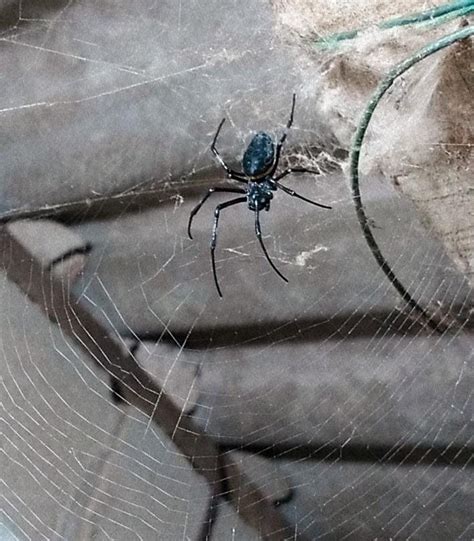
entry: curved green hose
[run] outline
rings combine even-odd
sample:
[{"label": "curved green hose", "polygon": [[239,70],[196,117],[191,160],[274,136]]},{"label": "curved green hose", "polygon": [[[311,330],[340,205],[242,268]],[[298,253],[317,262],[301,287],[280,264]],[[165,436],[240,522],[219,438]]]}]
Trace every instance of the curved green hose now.
[{"label": "curved green hose", "polygon": [[441,5],[423,12],[389,20],[380,24],[381,28],[389,28],[397,26],[404,26],[409,24],[413,24],[440,17],[457,10],[474,7],[474,0],[460,0]]},{"label": "curved green hose", "polygon": [[359,183],[359,166],[361,147],[370,121],[377,106],[384,95],[398,77],[417,63],[440,50],[456,42],[474,35],[474,26],[469,26],[442,38],[426,46],[390,70],[386,77],[381,81],[363,113],[362,117],[354,136],[350,152],[350,174],[352,194],[358,219],[367,243],[379,266],[402,297],[410,307],[422,313],[433,328],[437,326],[429,315],[418,304],[411,296],[400,282],[382,254],[370,228],[368,219],[365,212],[361,197]]},{"label": "curved green hose", "polygon": [[[386,29],[414,24],[426,23],[433,24],[441,24],[454,18],[464,16],[474,12],[474,0],[458,0],[425,11],[391,19],[382,22],[375,26],[380,29]],[[365,28],[360,28],[355,30],[338,33],[318,39],[315,43],[320,47],[330,47],[336,45],[341,41],[351,39],[357,36]]]}]

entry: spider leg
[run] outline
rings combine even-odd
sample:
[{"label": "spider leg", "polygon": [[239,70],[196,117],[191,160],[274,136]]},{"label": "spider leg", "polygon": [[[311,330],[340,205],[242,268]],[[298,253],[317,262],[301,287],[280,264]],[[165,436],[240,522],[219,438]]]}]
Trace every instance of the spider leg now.
[{"label": "spider leg", "polygon": [[328,209],[332,209],[332,207],[327,205],[321,204],[311,200],[299,194],[293,190],[286,187],[281,184],[276,180],[281,177],[281,175],[275,179],[274,178],[271,182],[283,191],[289,195],[297,198],[304,201],[319,207],[322,208]]},{"label": "spider leg", "polygon": [[280,141],[280,145],[284,142],[286,138],[287,132],[291,127],[293,122],[294,116],[295,107],[296,99],[296,95],[297,94],[293,93],[292,98],[292,107],[289,119],[287,123],[286,129]]},{"label": "spider leg", "polygon": [[214,192],[235,193],[241,193],[243,194],[247,192],[242,188],[231,188],[211,187],[201,200],[191,212],[188,223],[188,230],[187,228],[189,238],[193,239],[191,232],[192,222],[195,216],[199,211],[203,205],[207,200]]},{"label": "spider leg", "polygon": [[263,241],[262,236],[259,215],[259,211],[257,208],[255,211],[255,228],[256,234],[261,246],[267,260],[276,273],[286,282],[288,282],[287,278],[279,271],[270,258],[267,251]]},{"label": "spider leg", "polygon": [[296,95],[297,94],[293,93],[292,100],[292,106],[290,116],[285,129],[280,139],[277,144],[274,163],[271,173],[273,175],[278,165],[282,148],[285,141],[287,137],[288,131],[291,127],[293,123],[295,107],[296,99]]},{"label": "spider leg", "polygon": [[217,130],[211,145],[211,150],[219,162],[226,172],[228,177],[237,181],[247,183],[246,177],[242,174],[230,168],[223,159],[219,153],[215,146],[220,132],[223,125],[225,121],[225,118],[223,118],[220,123]]},{"label": "spider leg", "polygon": [[226,208],[237,204],[246,202],[248,198],[244,197],[240,197],[220,204],[216,206],[214,213],[214,221],[210,246],[211,248],[211,260],[214,280],[218,294],[222,298],[223,296],[218,282],[216,269],[215,258],[215,251],[217,239],[217,233],[220,211]]}]

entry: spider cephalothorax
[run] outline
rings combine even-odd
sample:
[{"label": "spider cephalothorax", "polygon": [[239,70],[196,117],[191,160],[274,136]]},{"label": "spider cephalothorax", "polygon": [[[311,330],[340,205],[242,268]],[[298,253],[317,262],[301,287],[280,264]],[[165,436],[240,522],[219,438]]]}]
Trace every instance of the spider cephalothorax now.
[{"label": "spider cephalothorax", "polygon": [[262,179],[263,180],[249,182],[248,186],[247,195],[248,209],[255,211],[266,210],[267,212],[270,208],[270,202],[273,198],[273,194],[272,192],[276,190],[276,186],[272,184],[270,180]]},{"label": "spider cephalothorax", "polygon": [[293,93],[291,114],[284,132],[275,147],[272,137],[263,131],[255,134],[244,153],[242,161],[242,173],[231,169],[221,157],[215,146],[218,137],[225,120],[224,118],[220,123],[211,146],[211,150],[226,172],[228,178],[246,184],[245,188],[229,187],[225,188],[217,187],[210,188],[200,202],[191,212],[188,224],[188,235],[192,239],[191,230],[192,222],[194,217],[211,194],[215,192],[235,193],[243,195],[216,206],[214,213],[214,223],[211,241],[211,258],[214,280],[219,296],[223,296],[217,278],[215,259],[215,251],[219,218],[221,210],[234,205],[246,202],[249,209],[255,213],[255,231],[262,249],[269,263],[275,271],[284,281],[288,281],[273,263],[268,254],[262,238],[259,213],[263,210],[269,211],[273,194],[278,188],[290,195],[322,208],[330,209],[331,207],[310,200],[300,195],[293,190],[282,185],[279,181],[291,173],[311,173],[316,174],[320,172],[304,168],[288,168],[275,177],[275,173],[279,163],[281,150],[293,121],[296,97]]}]

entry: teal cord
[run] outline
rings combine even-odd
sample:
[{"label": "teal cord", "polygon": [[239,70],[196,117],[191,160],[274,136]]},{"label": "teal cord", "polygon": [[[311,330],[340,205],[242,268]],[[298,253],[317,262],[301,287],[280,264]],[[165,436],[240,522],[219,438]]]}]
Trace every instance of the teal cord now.
[{"label": "teal cord", "polygon": [[469,26],[442,38],[426,46],[390,70],[387,75],[378,86],[362,115],[361,119],[353,139],[350,154],[350,174],[352,194],[358,219],[366,241],[379,266],[395,288],[409,306],[424,315],[431,327],[435,328],[439,326],[426,311],[421,308],[400,282],[384,257],[372,233],[362,202],[359,183],[359,166],[361,147],[371,119],[375,110],[381,99],[397,78],[417,63],[440,50],[458,41],[468,38],[474,34],[474,26]]},{"label": "teal cord", "polygon": [[[431,24],[442,24],[456,17],[464,16],[474,12],[474,0],[457,0],[422,12],[395,18],[384,21],[375,26],[380,29],[386,29],[414,24],[426,23]],[[355,38],[364,28],[361,28],[350,31],[342,32],[318,39],[316,42],[317,47],[328,48],[336,45],[341,41]]]},{"label": "teal cord", "polygon": [[452,2],[418,13],[402,17],[389,20],[381,23],[380,28],[389,28],[419,23],[428,20],[435,19],[455,11],[466,9],[474,9],[474,0],[457,0],[459,1]]},{"label": "teal cord", "polygon": [[440,16],[432,20],[423,21],[419,23],[419,26],[438,26],[446,23],[456,18],[463,17],[469,15],[474,12],[474,3],[473,5],[450,12]]}]

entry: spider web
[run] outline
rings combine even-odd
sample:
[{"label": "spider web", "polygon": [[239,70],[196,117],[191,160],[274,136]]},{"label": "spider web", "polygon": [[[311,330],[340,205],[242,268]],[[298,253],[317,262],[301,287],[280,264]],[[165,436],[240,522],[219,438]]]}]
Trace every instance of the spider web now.
[{"label": "spider web", "polygon": [[[74,299],[99,321],[125,352],[129,349],[193,424],[212,438],[271,499],[281,501],[278,510],[289,525],[294,539],[471,539],[472,383],[472,290],[411,203],[396,192],[381,173],[364,177],[362,191],[375,236],[395,273],[422,306],[436,306],[460,321],[455,329],[440,334],[415,319],[375,263],[358,227],[344,166],[347,157],[314,106],[313,70],[296,61],[294,50],[277,38],[270,6],[257,0],[240,5],[230,1],[103,2],[54,0],[40,3],[16,0],[0,7],[2,84],[0,97],[2,177],[0,204],[3,218],[51,217],[92,247],[82,276],[74,283]],[[221,501],[207,530],[211,489],[158,422],[134,405],[112,400],[110,377],[89,360],[95,353],[48,319],[28,295],[28,278],[24,292],[12,282],[13,271],[4,253],[1,294],[2,474],[0,539],[257,539],[257,534],[227,502]],[[219,300],[212,279],[209,246],[214,207],[226,197],[216,193],[195,218],[192,243],[185,233],[190,211],[210,186],[226,184],[208,149],[221,117],[228,118],[217,144],[224,158],[236,167],[252,132],[263,129],[277,138],[287,122],[293,90],[297,93],[295,118],[280,165],[316,168],[321,174],[288,176],[285,183],[306,197],[333,207],[332,211],[315,208],[279,191],[262,219],[264,239],[272,259],[290,281],[285,285],[268,265],[255,237],[253,217],[244,204],[222,212],[217,249],[217,266],[224,299]],[[61,242],[39,226],[35,253]],[[252,455],[265,459],[255,470],[248,466]]]}]

